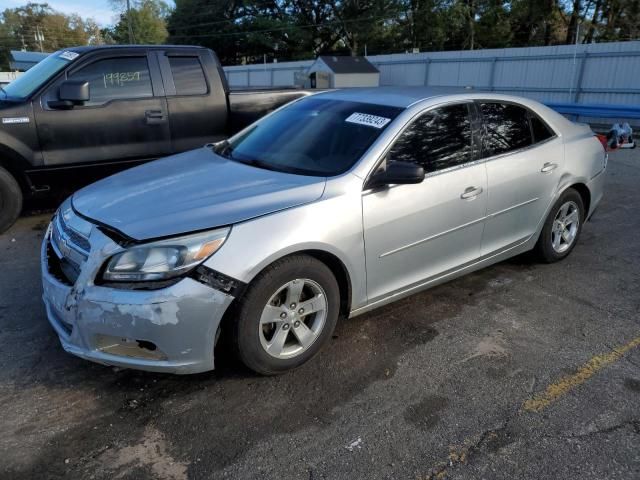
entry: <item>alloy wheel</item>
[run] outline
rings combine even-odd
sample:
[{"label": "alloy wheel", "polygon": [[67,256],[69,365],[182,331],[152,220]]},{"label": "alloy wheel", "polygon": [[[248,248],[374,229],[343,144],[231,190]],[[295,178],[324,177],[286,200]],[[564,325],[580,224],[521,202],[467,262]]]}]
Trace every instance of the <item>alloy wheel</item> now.
[{"label": "alloy wheel", "polygon": [[315,281],[308,279],[294,279],[279,288],[271,297],[263,309],[258,327],[261,345],[268,354],[276,358],[283,359],[295,357],[309,348],[319,337],[325,324],[328,308],[327,297],[321,286]]},{"label": "alloy wheel", "polygon": [[556,215],[552,226],[551,235],[551,241],[554,251],[558,253],[563,253],[571,247],[577,236],[580,223],[580,211],[578,205],[572,201],[567,201],[561,206]]}]

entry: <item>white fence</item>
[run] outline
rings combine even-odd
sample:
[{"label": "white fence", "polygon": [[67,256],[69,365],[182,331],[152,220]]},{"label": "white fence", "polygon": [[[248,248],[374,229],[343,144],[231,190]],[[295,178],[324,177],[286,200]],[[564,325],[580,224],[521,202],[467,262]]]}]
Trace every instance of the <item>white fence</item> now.
[{"label": "white fence", "polygon": [[[381,55],[367,57],[381,72],[380,85],[471,86],[482,89],[521,95],[545,102],[568,102],[575,103],[640,105],[640,41],[595,44],[483,50]],[[293,86],[295,72],[305,72],[313,60],[224,67],[231,88],[252,88]]]},{"label": "white fence", "polygon": [[294,76],[296,72],[306,72],[314,61],[312,60],[276,63],[235,66],[224,67],[228,82],[231,88],[251,88],[274,87],[289,87],[294,85]]}]

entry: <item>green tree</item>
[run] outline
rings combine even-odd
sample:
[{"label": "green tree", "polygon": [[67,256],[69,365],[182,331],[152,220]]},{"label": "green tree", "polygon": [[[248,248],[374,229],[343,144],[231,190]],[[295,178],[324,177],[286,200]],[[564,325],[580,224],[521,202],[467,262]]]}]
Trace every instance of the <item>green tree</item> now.
[{"label": "green tree", "polygon": [[118,21],[113,29],[106,33],[115,43],[122,44],[162,44],[167,40],[168,34],[166,26],[166,18],[170,12],[168,5],[163,0],[138,0],[133,2],[129,11],[126,10],[126,3],[119,1],[113,2],[114,6],[121,11]]},{"label": "green tree", "polygon": [[512,43],[512,33],[509,15],[508,5],[502,0],[486,0],[478,3],[477,18],[475,22],[475,48],[503,48]]},{"label": "green tree", "polygon": [[95,35],[95,22],[91,20],[85,20],[77,15],[68,15],[55,11],[46,3],[27,3],[24,7],[3,10],[1,23],[8,40],[12,47],[18,47],[39,51],[41,46],[43,51],[54,51],[61,48],[77,45],[86,45]]},{"label": "green tree", "polygon": [[418,50],[423,51],[509,47],[573,43],[579,29],[581,42],[638,38],[640,27],[640,0],[176,0],[176,7],[167,20],[171,43],[201,44],[215,50],[225,65],[262,61],[265,55],[269,59],[290,60],[314,57],[324,53],[357,54],[375,54]]},{"label": "green tree", "polygon": [[9,51],[23,49],[37,51],[51,52],[66,47],[102,43],[102,37],[95,21],[91,19],[84,19],[77,15],[67,15],[54,10],[46,3],[30,3],[22,7],[4,10],[0,17],[0,63],[4,69],[8,68]]},{"label": "green tree", "polygon": [[339,40],[348,50],[351,55],[362,55],[366,46],[372,46],[376,51],[386,50],[385,39],[389,21],[397,16],[401,5],[395,0],[339,0],[330,3],[334,27],[340,34]]},{"label": "green tree", "polygon": [[245,34],[241,32],[241,23],[244,17],[242,3],[234,0],[176,0],[174,9],[167,19],[167,25],[170,43],[203,45],[214,49],[218,55],[223,64],[235,64],[240,63],[243,51],[242,38]]}]

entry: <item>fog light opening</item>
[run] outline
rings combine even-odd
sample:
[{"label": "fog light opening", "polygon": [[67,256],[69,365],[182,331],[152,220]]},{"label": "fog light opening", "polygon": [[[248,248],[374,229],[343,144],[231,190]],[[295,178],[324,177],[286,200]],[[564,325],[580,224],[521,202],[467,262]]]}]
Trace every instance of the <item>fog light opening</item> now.
[{"label": "fog light opening", "polygon": [[157,350],[157,346],[152,342],[144,340],[136,340],[137,343],[140,348],[145,349],[151,351],[155,351]]},{"label": "fog light opening", "polygon": [[159,349],[155,343],[147,340],[133,339],[100,334],[95,337],[96,349],[106,354],[136,358],[148,360],[167,360],[166,355]]}]

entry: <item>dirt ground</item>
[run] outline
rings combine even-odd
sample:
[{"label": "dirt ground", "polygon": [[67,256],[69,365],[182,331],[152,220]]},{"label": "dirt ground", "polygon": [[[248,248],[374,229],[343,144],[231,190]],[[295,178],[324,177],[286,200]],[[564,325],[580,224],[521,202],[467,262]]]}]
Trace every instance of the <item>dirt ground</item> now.
[{"label": "dirt ground", "polygon": [[39,244],[51,213],[25,216],[0,241],[0,479],[152,479],[171,480],[217,478],[342,479],[366,478],[413,479],[441,478],[622,479],[640,478],[640,168],[640,153],[636,150],[611,154],[605,198],[568,260],[545,266],[524,255],[340,324],[332,340],[317,358],[294,372],[271,379],[255,376],[227,357],[220,358],[216,372],[183,377],[110,368],[83,361],[64,353],[43,312],[39,274]]}]

